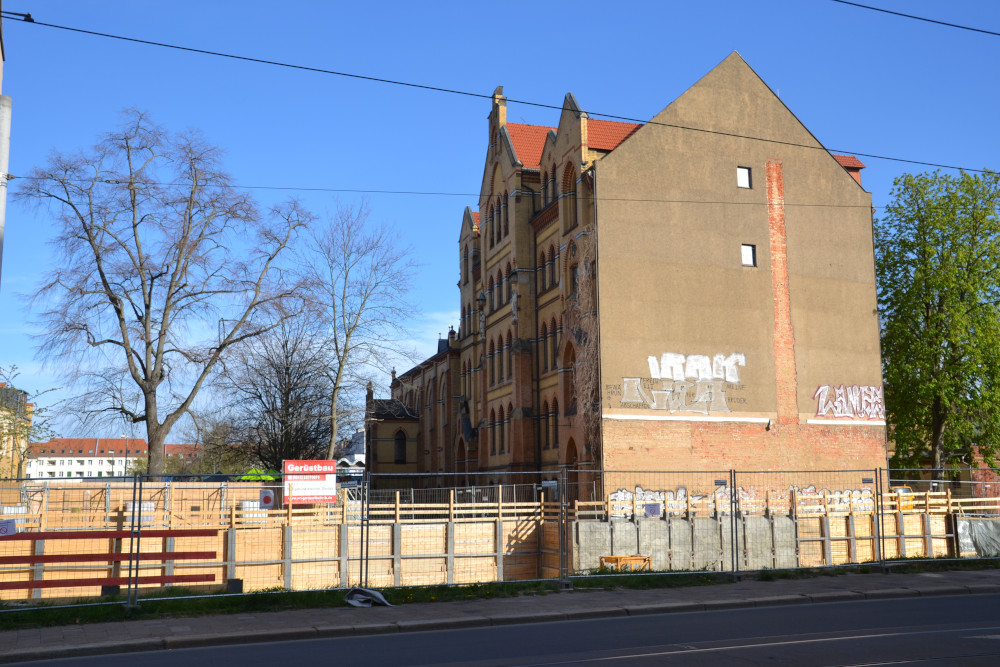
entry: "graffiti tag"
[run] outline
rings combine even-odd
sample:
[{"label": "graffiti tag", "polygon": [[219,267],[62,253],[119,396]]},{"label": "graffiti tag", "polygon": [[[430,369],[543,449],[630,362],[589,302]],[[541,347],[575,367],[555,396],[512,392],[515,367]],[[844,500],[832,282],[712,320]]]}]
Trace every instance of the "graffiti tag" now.
[{"label": "graffiti tag", "polygon": [[817,416],[822,416],[830,414],[838,418],[869,419],[885,419],[884,393],[881,386],[856,385],[832,387],[828,385],[823,385],[818,388],[813,397],[817,402]]},{"label": "graffiti tag", "polygon": [[620,403],[641,403],[651,409],[673,412],[695,412],[706,414],[713,412],[730,412],[725,395],[725,383],[739,383],[739,366],[745,366],[745,355],[737,353],[727,355],[717,354],[711,358],[706,355],[684,355],[676,353],[665,353],[659,357],[651,356],[647,358],[651,379],[662,381],[659,389],[643,387],[643,378],[623,378]]}]

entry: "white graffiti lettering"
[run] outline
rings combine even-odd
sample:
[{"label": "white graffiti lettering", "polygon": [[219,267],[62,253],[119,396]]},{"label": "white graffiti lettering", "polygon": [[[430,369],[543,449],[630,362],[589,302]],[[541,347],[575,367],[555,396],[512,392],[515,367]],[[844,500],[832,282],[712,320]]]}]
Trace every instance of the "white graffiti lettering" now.
[{"label": "white graffiti lettering", "polygon": [[714,412],[730,412],[725,395],[725,383],[739,383],[739,367],[746,365],[745,354],[716,354],[712,359],[705,355],[686,355],[669,352],[658,357],[652,356],[647,357],[651,380],[660,380],[660,388],[643,387],[643,378],[624,378],[620,403],[644,403],[649,409],[676,412],[695,412],[703,414]]},{"label": "white graffiti lettering", "polygon": [[[829,512],[874,512],[876,508],[875,494],[872,488],[818,489],[814,484],[803,488],[793,485],[784,490],[740,486],[736,490],[741,512],[746,512],[749,508],[762,507],[766,500],[772,508],[785,506],[789,514],[823,514]],[[665,516],[679,516],[686,512],[688,501],[699,510],[729,514],[733,508],[733,488],[727,485],[717,487],[709,493],[689,494],[686,487],[661,491],[644,489],[637,485],[633,492],[622,488],[609,494],[612,518],[631,518],[634,509],[640,516],[645,503],[661,503]],[[794,499],[795,507],[790,506]]]},{"label": "white graffiti lettering", "polygon": [[674,353],[665,353],[658,359],[654,356],[648,356],[648,361],[651,379],[676,380],[694,379],[699,380],[723,380],[730,383],[739,383],[739,366],[746,366],[745,354],[737,353],[727,355],[717,354],[710,360],[708,356],[702,355],[685,355]]},{"label": "white graffiti lettering", "polygon": [[835,387],[824,385],[818,388],[813,397],[817,402],[817,416],[822,416],[830,414],[837,418],[868,419],[885,419],[884,393],[882,386],[856,385],[842,385]]}]

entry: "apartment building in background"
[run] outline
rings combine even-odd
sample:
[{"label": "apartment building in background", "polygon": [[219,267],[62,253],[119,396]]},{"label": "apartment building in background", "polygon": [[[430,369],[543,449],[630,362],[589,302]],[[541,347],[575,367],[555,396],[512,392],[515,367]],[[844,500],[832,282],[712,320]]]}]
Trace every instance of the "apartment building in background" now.
[{"label": "apartment building in background", "polygon": [[[37,479],[97,478],[130,475],[139,467],[143,467],[149,453],[146,441],[140,438],[53,438],[46,442],[30,444],[25,473],[26,478]],[[188,444],[164,444],[165,459],[189,460],[201,455],[201,446]]]}]

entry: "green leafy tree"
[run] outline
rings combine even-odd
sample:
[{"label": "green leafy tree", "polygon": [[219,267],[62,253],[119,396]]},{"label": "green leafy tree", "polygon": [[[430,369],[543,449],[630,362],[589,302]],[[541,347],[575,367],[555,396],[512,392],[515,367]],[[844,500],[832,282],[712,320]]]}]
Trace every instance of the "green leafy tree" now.
[{"label": "green leafy tree", "polygon": [[875,228],[876,256],[886,408],[895,450],[893,466],[921,467],[927,461],[935,470],[953,465],[978,452],[991,467],[996,465],[1000,432],[1000,174],[990,171],[979,173],[903,175],[895,181],[891,202]]}]

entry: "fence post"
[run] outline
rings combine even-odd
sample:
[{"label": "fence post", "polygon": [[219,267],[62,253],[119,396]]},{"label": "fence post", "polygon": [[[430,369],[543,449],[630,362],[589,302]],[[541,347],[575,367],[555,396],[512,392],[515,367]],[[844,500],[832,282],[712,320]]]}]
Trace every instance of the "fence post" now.
[{"label": "fence post", "polygon": [[558,526],[560,577],[565,588],[569,588],[569,581],[568,577],[569,565],[567,520],[568,512],[568,472],[565,468],[561,470],[560,479],[561,488],[559,497],[560,507]]},{"label": "fence post", "polygon": [[289,523],[283,527],[283,552],[282,556],[283,560],[283,580],[285,591],[292,591],[292,552],[293,544],[292,525]]},{"label": "fence post", "polygon": [[495,537],[497,582],[503,582],[504,578],[504,557],[503,534],[503,522],[499,514],[496,519]]},{"label": "fence post", "polygon": [[730,529],[731,551],[731,564],[734,580],[739,581],[741,577],[739,562],[739,550],[738,546],[739,538],[738,519],[737,515],[739,510],[739,497],[736,480],[736,470],[730,469]]},{"label": "fence post", "polygon": [[41,516],[39,523],[39,531],[42,532],[46,531],[47,527],[48,507],[49,487],[46,483],[42,499]]},{"label": "fence post", "polygon": [[875,515],[873,523],[873,528],[876,534],[876,559],[879,564],[884,566],[884,546],[883,542],[884,530],[883,515],[884,511],[883,496],[882,469],[878,467],[875,471]]},{"label": "fence post", "polygon": [[[42,581],[44,578],[44,564],[41,562],[37,562],[32,565],[32,581]],[[45,540],[33,540],[33,555],[38,556],[44,555],[45,547]],[[43,596],[41,588],[32,588],[31,593],[32,599],[39,599]]]},{"label": "fence post", "polygon": [[345,589],[348,585],[348,574],[350,562],[349,555],[349,542],[348,538],[349,530],[349,526],[346,520],[346,496],[345,499],[345,509],[344,516],[345,520],[340,524],[339,547],[339,562],[340,586]]},{"label": "fence post", "polygon": [[402,562],[402,543],[401,524],[397,522],[392,525],[392,540],[393,572],[394,585],[398,587],[402,585],[401,578]]}]

